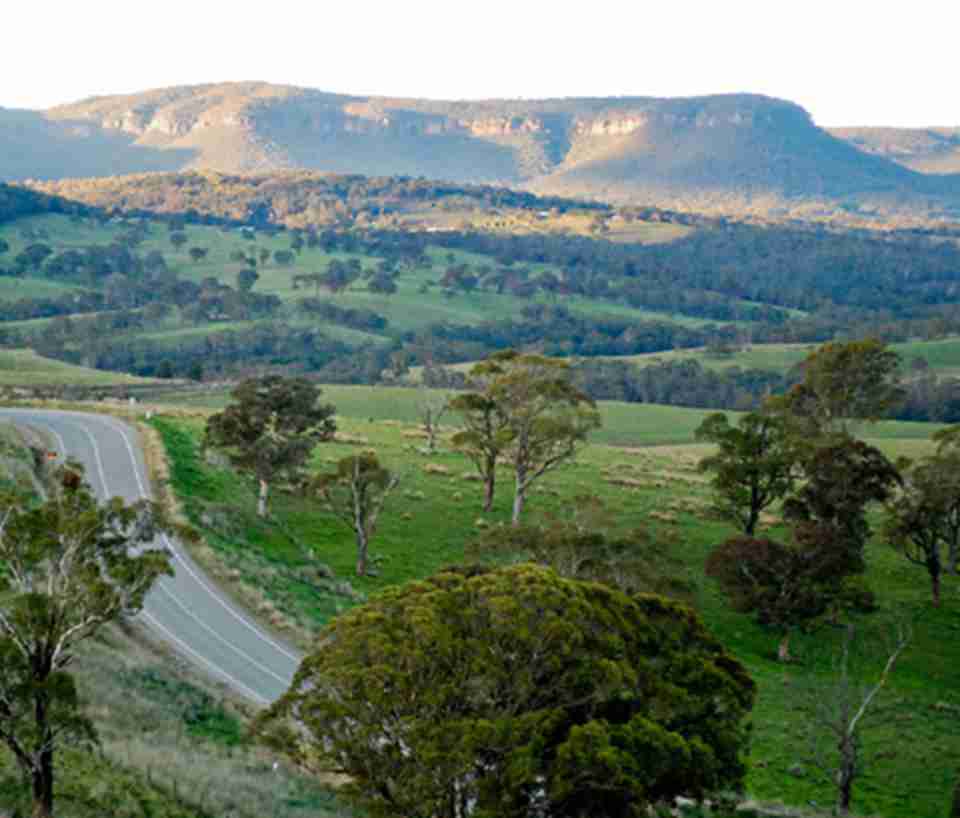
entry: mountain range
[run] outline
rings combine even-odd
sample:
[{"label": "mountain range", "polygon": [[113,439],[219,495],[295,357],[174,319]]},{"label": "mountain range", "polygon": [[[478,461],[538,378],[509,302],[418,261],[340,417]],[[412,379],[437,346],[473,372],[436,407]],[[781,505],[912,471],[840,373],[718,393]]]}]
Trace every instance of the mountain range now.
[{"label": "mountain range", "polygon": [[822,130],[802,107],[780,99],[744,94],[671,99],[637,97],[453,102],[340,95],[304,88],[249,82],[176,87],[123,96],[98,97],[44,111],[0,110],[0,180],[52,179],[194,169],[240,174],[300,169],[379,176],[396,175],[507,185],[537,192],[689,209],[797,213],[838,210],[869,213],[920,212],[927,217],[960,218],[960,127],[909,131],[875,128]]}]

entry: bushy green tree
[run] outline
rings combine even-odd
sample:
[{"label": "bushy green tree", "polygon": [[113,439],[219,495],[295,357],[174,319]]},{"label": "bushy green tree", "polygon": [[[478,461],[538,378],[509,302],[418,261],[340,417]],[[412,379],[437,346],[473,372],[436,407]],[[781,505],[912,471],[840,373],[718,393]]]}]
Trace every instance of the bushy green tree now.
[{"label": "bushy green tree", "polygon": [[66,671],[78,643],[94,635],[102,625],[136,613],[142,607],[145,595],[159,576],[172,573],[166,551],[149,547],[165,523],[160,509],[145,501],[129,505],[118,497],[101,504],[83,481],[80,466],[68,464],[53,471],[46,483],[46,500],[35,504],[13,494],[0,498],[0,648],[0,738],[31,782],[34,815],[43,818],[52,814],[56,749],[68,743],[89,744],[97,737],[93,726],[83,711],[72,676]]},{"label": "bushy green tree", "polygon": [[483,385],[478,393],[451,402],[451,407],[463,416],[467,428],[453,438],[454,446],[465,451],[474,459],[487,485],[486,510],[491,503],[496,461],[501,455],[510,462],[514,475],[513,523],[518,524],[530,487],[541,477],[574,457],[590,432],[600,426],[600,417],[593,401],[570,382],[568,361],[507,350],[494,355],[470,369],[470,379]]},{"label": "bushy green tree", "polygon": [[751,412],[742,416],[734,427],[724,413],[715,413],[707,417],[696,430],[697,439],[715,443],[719,451],[700,460],[699,469],[713,473],[714,506],[721,516],[734,522],[749,536],[753,536],[762,511],[783,498],[793,487],[798,468],[800,445],[791,431],[789,417],[769,413]]},{"label": "bushy green tree", "polygon": [[302,378],[289,378],[273,375],[243,381],[232,393],[233,402],[225,409],[209,418],[206,426],[205,445],[225,449],[235,467],[252,473],[259,484],[258,515],[266,517],[270,484],[276,479],[284,478],[291,483],[298,481],[301,470],[315,445],[332,438],[336,430],[334,406],[320,402],[321,391],[315,384]]},{"label": "bushy green tree", "polygon": [[757,622],[780,633],[778,656],[781,661],[790,660],[789,639],[795,630],[810,626],[830,610],[843,595],[845,582],[861,570],[860,558],[846,546],[838,529],[826,524],[812,524],[802,528],[793,543],[781,543],[773,540],[739,536],[731,538],[712,550],[706,562],[706,575],[717,580],[735,611],[755,614]]},{"label": "bushy green tree", "polygon": [[930,579],[933,605],[939,608],[941,597],[941,577],[949,563],[955,570],[957,545],[960,538],[960,457],[957,452],[940,450],[936,455],[923,459],[904,471],[903,488],[887,505],[887,515],[884,530],[889,542],[909,561],[925,568]]},{"label": "bushy green tree", "polygon": [[882,342],[873,338],[859,341],[826,343],[813,352],[799,365],[804,378],[784,398],[774,403],[788,408],[796,416],[806,419],[816,431],[823,433],[847,433],[852,422],[861,421],[873,422],[882,418],[902,400],[903,392],[896,381],[900,362],[899,356]]},{"label": "bushy green tree", "polygon": [[876,447],[848,436],[838,435],[829,438],[810,448],[801,463],[801,481],[798,488],[784,501],[784,514],[787,519],[800,526],[811,524],[833,527],[842,538],[848,549],[862,561],[864,548],[872,532],[867,516],[867,511],[871,503],[882,503],[890,499],[901,478],[897,467]]},{"label": "bushy green tree", "polygon": [[669,804],[680,794],[699,800],[719,790],[740,788],[745,773],[746,719],[754,700],[754,686],[743,667],[711,636],[693,611],[656,595],[629,596],[600,584],[564,579],[542,566],[522,565],[494,570],[456,569],[391,589],[332,621],[302,664],[289,691],[272,707],[258,725],[270,742],[309,768],[346,775],[345,793],[369,815],[515,817],[588,815],[625,817],[645,814],[652,805]]}]

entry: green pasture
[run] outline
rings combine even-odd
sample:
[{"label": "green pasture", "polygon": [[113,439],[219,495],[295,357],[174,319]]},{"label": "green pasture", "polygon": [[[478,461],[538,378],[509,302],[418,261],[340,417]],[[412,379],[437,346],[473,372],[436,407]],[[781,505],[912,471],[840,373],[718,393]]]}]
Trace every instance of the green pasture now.
[{"label": "green pasture", "polygon": [[122,384],[147,384],[155,381],[121,373],[86,368],[43,357],[27,349],[0,349],[0,385],[13,386],[57,386],[66,385],[89,386],[104,386]]},{"label": "green pasture", "polygon": [[[736,366],[745,369],[758,369],[785,372],[805,359],[809,353],[818,348],[819,344],[750,344],[728,354],[718,354],[703,348],[683,349],[614,358],[643,366],[661,362],[696,360],[705,368],[721,370]],[[939,375],[952,376],[960,375],[960,338],[952,337],[944,339],[890,344],[890,348],[900,355],[909,373],[911,362],[917,358],[925,360],[931,371]]]},{"label": "green pasture", "polygon": [[[416,390],[327,386],[324,396],[336,404],[342,440],[317,447],[310,467],[329,470],[339,458],[371,449],[402,478],[389,501],[371,550],[377,560],[378,576],[358,579],[352,575],[355,556],[351,531],[310,501],[278,493],[272,510],[279,525],[263,525],[251,515],[253,488],[243,477],[205,462],[198,448],[204,420],[159,416],[155,421],[174,464],[172,484],[193,521],[206,520],[205,536],[231,575],[266,594],[265,612],[275,624],[290,621],[309,631],[357,601],[331,590],[344,579],[361,595],[426,575],[463,559],[465,544],[486,529],[509,520],[510,474],[502,469],[493,513],[481,514],[481,485],[469,478],[471,463],[449,448],[447,427],[438,453],[426,456],[415,418]],[[693,602],[717,634],[745,662],[759,687],[748,792],[755,798],[804,806],[830,804],[829,787],[816,779],[807,762],[801,733],[808,718],[797,706],[799,688],[828,678],[841,631],[828,627],[795,639],[797,662],[785,667],[775,661],[776,638],[748,617],[731,612],[701,569],[709,549],[734,531],[709,513],[710,485],[696,464],[710,447],[691,443],[693,430],[705,413],[668,407],[601,404],[606,427],[574,462],[545,477],[530,498],[527,519],[567,518],[581,505],[575,498],[588,493],[602,498],[607,514],[603,525],[621,531],[650,526],[671,539],[674,551],[696,582]],[[960,731],[954,729],[960,698],[960,583],[949,577],[942,610],[931,609],[925,572],[907,563],[878,537],[870,544],[867,580],[879,598],[880,610],[859,623],[863,633],[877,635],[895,618],[912,620],[916,637],[883,695],[884,714],[866,734],[867,748],[880,752],[857,790],[857,812],[889,818],[944,815],[955,771],[960,763]],[[896,423],[864,431],[892,456],[928,452],[932,425]],[[786,536],[776,513],[765,516],[765,535]],[[318,564],[332,571],[336,581],[319,581]]]},{"label": "green pasture", "polygon": [[[332,261],[356,259],[368,270],[381,260],[374,257],[304,247],[289,266],[278,265],[272,257],[274,251],[289,249],[290,236],[286,232],[271,236],[260,233],[254,242],[242,237],[240,230],[189,224],[184,230],[188,240],[178,251],[171,243],[165,224],[148,224],[148,234],[137,250],[143,254],[155,249],[163,253],[169,267],[184,278],[198,282],[211,277],[233,286],[244,264],[229,260],[231,253],[238,249],[257,255],[261,249],[271,251],[270,261],[257,267],[260,278],[253,289],[258,292],[275,294],[288,303],[309,295],[343,306],[371,309],[387,317],[393,329],[405,331],[441,321],[470,325],[519,315],[528,304],[549,301],[542,293],[530,299],[484,291],[446,295],[436,283],[450,264],[462,264],[497,266],[494,260],[475,254],[438,248],[429,250],[433,266],[402,271],[397,279],[398,291],[389,297],[368,292],[362,282],[335,296],[306,285],[294,289],[294,276],[324,271]],[[130,227],[113,221],[103,225],[91,220],[76,220],[56,214],[25,218],[0,227],[0,237],[10,242],[10,259],[33,241],[43,241],[58,251],[119,240]],[[573,311],[587,316],[610,315],[639,320],[660,320],[698,327],[713,322],[681,315],[640,310],[615,302],[576,296],[561,299]],[[64,285],[33,277],[19,280],[22,295],[62,293]],[[194,263],[189,254],[190,247],[204,247],[208,252],[206,257]],[[542,264],[527,264],[527,268],[535,275],[555,268]],[[20,328],[32,328],[43,324],[16,322]],[[0,302],[8,294],[0,283]]]}]

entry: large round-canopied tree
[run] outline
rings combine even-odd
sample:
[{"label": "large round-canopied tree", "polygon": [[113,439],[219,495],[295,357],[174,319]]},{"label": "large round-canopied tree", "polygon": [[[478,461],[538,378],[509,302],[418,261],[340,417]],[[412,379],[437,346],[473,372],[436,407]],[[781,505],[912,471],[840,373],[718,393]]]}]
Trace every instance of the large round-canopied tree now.
[{"label": "large round-canopied tree", "polygon": [[527,564],[500,569],[448,569],[431,578],[389,590],[333,621],[320,636],[317,649],[304,660],[289,691],[261,718],[260,729],[272,744],[314,770],[334,771],[349,777],[345,790],[368,815],[441,816],[633,816],[683,795],[700,800],[716,790],[739,788],[745,772],[743,758],[755,688],[742,666],[708,633],[693,610],[656,595],[629,596],[600,584],[562,578],[550,569]]},{"label": "large round-canopied tree", "polygon": [[321,390],[314,384],[302,378],[288,378],[272,375],[244,381],[232,392],[233,402],[222,411],[210,417],[206,425],[205,444],[225,449],[236,467],[253,473],[259,484],[258,515],[265,518],[270,484],[280,476],[294,482],[316,443],[332,438],[336,430],[333,405],[320,403]]}]

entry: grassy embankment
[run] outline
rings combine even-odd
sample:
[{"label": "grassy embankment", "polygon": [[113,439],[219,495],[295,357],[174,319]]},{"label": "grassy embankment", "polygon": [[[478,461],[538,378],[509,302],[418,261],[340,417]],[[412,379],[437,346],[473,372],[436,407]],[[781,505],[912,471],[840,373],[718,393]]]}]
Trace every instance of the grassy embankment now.
[{"label": "grassy embankment", "polygon": [[[487,519],[480,512],[480,485],[463,478],[471,469],[465,458],[446,450],[428,458],[418,453],[412,392],[337,387],[325,391],[340,409],[340,427],[354,442],[323,444],[314,455],[313,468],[327,468],[340,457],[373,447],[385,463],[402,473],[402,482],[387,509],[371,550],[381,558],[377,577],[353,578],[354,548],[350,532],[314,506],[298,498],[277,496],[272,509],[288,533],[259,525],[244,509],[250,488],[231,472],[205,464],[197,448],[203,420],[156,419],[173,461],[173,485],[194,520],[207,519],[207,537],[234,578],[262,588],[267,597],[262,614],[295,619],[313,628],[355,601],[328,590],[344,579],[361,595],[425,575],[463,558],[463,545],[485,526],[508,520],[510,483],[504,472],[494,511]],[[575,496],[588,492],[601,496],[619,530],[650,524],[673,535],[675,552],[699,582],[694,601],[712,628],[747,665],[759,686],[748,787],[754,797],[797,805],[830,804],[830,788],[814,776],[801,735],[808,718],[796,707],[798,687],[828,677],[840,631],[829,627],[794,641],[798,662],[785,667],[775,662],[775,636],[727,608],[714,586],[702,577],[703,561],[711,546],[734,532],[708,514],[709,487],[695,465],[706,449],[691,442],[692,432],[704,413],[673,408],[603,404],[606,427],[576,461],[544,479],[530,502],[529,517],[570,514]],[[895,818],[945,814],[960,756],[960,733],[955,726],[960,707],[960,599],[957,582],[949,579],[942,610],[931,610],[926,576],[877,539],[870,545],[868,579],[879,599],[881,611],[863,619],[862,631],[882,631],[882,623],[904,616],[914,621],[915,637],[884,694],[886,709],[867,736],[867,749],[881,754],[870,763],[856,794],[857,812]],[[867,432],[890,453],[916,455],[925,451],[932,425],[888,423]],[[316,569],[321,562],[337,575],[322,591]],[[773,535],[784,535],[772,519]]]},{"label": "grassy embankment", "polygon": [[[135,625],[109,626],[79,647],[73,667],[88,714],[98,730],[101,744],[92,751],[64,747],[57,756],[56,806],[58,818],[201,818],[281,816],[285,818],[324,818],[344,814],[326,789],[284,765],[273,770],[274,757],[254,745],[245,729],[250,714],[245,705],[237,705],[218,687],[193,676],[191,666],[152,644]],[[29,488],[32,458],[18,429],[0,422],[0,489]],[[6,747],[0,747],[0,814],[26,814],[28,788]]]}]

